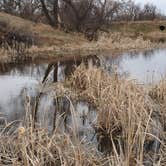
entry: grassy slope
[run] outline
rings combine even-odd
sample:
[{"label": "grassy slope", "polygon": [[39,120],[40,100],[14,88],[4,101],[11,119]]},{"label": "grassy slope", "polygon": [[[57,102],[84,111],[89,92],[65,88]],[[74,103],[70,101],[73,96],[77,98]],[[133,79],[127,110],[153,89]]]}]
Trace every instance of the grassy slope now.
[{"label": "grassy slope", "polygon": [[[0,22],[7,22],[8,26],[7,31],[14,29],[19,29],[23,31],[29,31],[38,34],[40,46],[38,47],[34,47],[29,50],[30,54],[35,58],[42,58],[46,59],[58,57],[64,57],[74,55],[87,55],[95,53],[95,54],[103,52],[104,50],[119,51],[138,49],[147,49],[152,48],[157,46],[148,42],[143,40],[148,39],[152,41],[157,41],[164,37],[166,38],[166,31],[160,33],[159,25],[166,25],[166,21],[164,22],[159,22],[155,21],[151,22],[135,22],[129,23],[123,22],[117,23],[113,23],[110,30],[112,32],[109,34],[101,35],[98,42],[89,42],[85,39],[83,35],[78,33],[66,33],[62,31],[54,29],[48,25],[40,23],[34,23],[30,21],[14,16],[4,13],[0,13]],[[137,40],[141,35],[143,39]],[[8,55],[5,55],[5,58],[8,59]],[[0,56],[1,54],[1,58],[3,54],[1,51]],[[1,60],[2,63],[2,57]],[[157,45],[158,48],[158,43]]]},{"label": "grassy slope", "polygon": [[146,39],[150,39],[152,41],[157,41],[162,38],[165,39],[166,39],[166,30],[162,31],[160,31],[159,27],[162,25],[166,27],[166,21],[138,21],[136,22],[125,22],[113,23],[111,27],[111,30],[114,32],[121,32],[132,37],[136,37],[136,36],[141,34]]},{"label": "grassy slope", "polygon": [[[29,50],[29,52],[33,58],[44,59],[48,59],[54,57],[65,55],[73,51],[70,51],[73,46],[78,50],[74,52],[79,52],[78,48],[83,44],[81,43],[85,43],[87,42],[85,38],[84,38],[82,34],[70,33],[66,33],[62,31],[58,30],[56,30],[50,26],[40,23],[36,23],[23,19],[19,17],[4,13],[0,12],[0,24],[1,22],[5,22],[8,24],[8,28],[5,29],[6,32],[11,31],[12,29],[30,32],[37,34],[39,39],[38,41],[40,45]],[[5,55],[3,50],[0,50],[0,62],[7,62],[7,63],[11,61],[7,52]],[[0,34],[2,34],[1,30],[0,29]]]},{"label": "grassy slope", "polygon": [[[79,36],[78,35],[74,35],[71,33],[65,33],[62,31],[53,29],[53,28],[48,25],[47,25],[40,23],[35,23],[12,15],[0,12],[0,21],[5,21],[9,24],[9,28],[12,29],[19,29],[32,32],[38,34],[41,40],[42,44],[50,46],[51,45],[55,45],[55,44],[59,45],[69,43],[75,43],[79,44],[79,42],[84,41],[84,39],[79,33]],[[79,41],[78,38],[78,36],[79,37]]]},{"label": "grassy slope", "polygon": [[[10,27],[10,28],[23,29],[38,33],[45,45],[49,45],[60,44],[68,44],[73,43],[78,45],[85,41],[85,40],[81,34],[68,33],[64,33],[63,31],[53,29],[53,28],[48,25],[47,25],[40,23],[35,23],[12,15],[0,12],[0,21],[3,20],[8,22]],[[125,33],[128,35],[140,33],[144,35],[149,35],[149,36],[154,33],[161,34],[159,35],[166,36],[166,30],[162,32],[159,30],[159,26],[162,25],[166,26],[166,21],[143,21],[141,22],[123,22],[113,23],[111,26],[111,32],[120,32]]]},{"label": "grassy slope", "polygon": [[128,32],[143,32],[145,33],[155,31],[160,31],[159,28],[160,25],[162,25],[166,26],[166,21],[138,21],[134,22],[121,22],[113,23],[112,26],[112,30],[124,31],[122,30],[124,30]]}]

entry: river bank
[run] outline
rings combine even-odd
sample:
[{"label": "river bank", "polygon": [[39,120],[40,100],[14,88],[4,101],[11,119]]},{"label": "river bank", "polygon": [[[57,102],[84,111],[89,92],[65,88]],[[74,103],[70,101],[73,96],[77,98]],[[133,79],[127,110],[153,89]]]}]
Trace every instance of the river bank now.
[{"label": "river bank", "polygon": [[[28,59],[33,60],[37,59],[42,60],[40,59],[46,60],[59,58],[63,57],[80,56],[95,55],[99,55],[105,52],[109,52],[112,54],[121,53],[125,51],[141,50],[145,50],[157,48],[165,48],[166,46],[164,38],[165,38],[165,31],[161,32],[158,25],[165,25],[164,21],[148,22],[124,23],[114,23],[111,27],[107,29],[109,33],[99,32],[98,37],[98,41],[94,41],[90,42],[85,38],[83,34],[79,33],[72,32],[66,33],[60,30],[56,30],[47,25],[39,23],[34,23],[30,21],[25,20],[21,18],[4,13],[0,13],[0,22],[6,25],[5,31],[3,25],[0,29],[1,33],[7,33],[11,31],[19,31],[24,34],[35,34],[37,44],[32,46],[31,48],[27,48],[18,54],[17,50],[9,49],[7,50],[3,48],[0,49],[0,63],[9,63],[15,60]],[[156,40],[151,40],[151,38],[156,38]],[[145,28],[139,28],[143,26]]]}]

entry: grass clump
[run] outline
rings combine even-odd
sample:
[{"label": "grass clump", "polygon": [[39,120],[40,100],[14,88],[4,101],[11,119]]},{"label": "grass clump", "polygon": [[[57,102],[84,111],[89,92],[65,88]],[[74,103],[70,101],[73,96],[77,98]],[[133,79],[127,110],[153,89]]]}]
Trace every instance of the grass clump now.
[{"label": "grass clump", "polygon": [[[146,90],[142,87],[138,85],[134,82],[123,77],[119,77],[117,73],[113,73],[111,76],[100,69],[95,68],[95,67],[87,69],[83,66],[80,66],[75,72],[71,80],[72,84],[80,94],[79,97],[89,101],[93,103],[97,107],[98,113],[97,123],[95,127],[99,144],[99,149],[115,156],[121,165],[131,165],[151,163],[156,163],[161,156],[159,152],[162,147],[164,143],[160,140],[164,137],[163,126],[160,117],[161,111],[161,107],[154,102],[148,94]],[[159,156],[156,154],[159,153]]]},{"label": "grass clump", "polygon": [[[162,96],[162,93],[165,88],[164,82],[155,89],[152,88],[150,92],[145,88],[139,85],[135,82],[118,75],[115,71],[110,75],[103,70],[94,66],[86,66],[81,64],[74,72],[71,77],[64,82],[51,84],[45,86],[42,93],[50,91],[53,92],[54,100],[65,98],[69,100],[70,104],[69,111],[75,126],[69,126],[70,130],[67,132],[61,128],[61,124],[65,120],[60,117],[67,116],[66,110],[61,110],[62,115],[55,116],[54,120],[54,130],[52,132],[38,122],[33,122],[33,112],[28,104],[29,99],[27,100],[26,111],[26,116],[24,121],[18,125],[7,124],[0,132],[0,155],[1,157],[0,164],[21,165],[68,165],[74,165],[79,166],[90,165],[110,165],[114,166],[121,165],[125,166],[144,165],[165,165],[166,144],[164,124],[165,116],[161,117],[164,112],[164,100]],[[77,114],[73,104],[77,100],[85,101],[96,107],[97,118],[92,123],[95,133],[94,137],[96,141],[96,147],[93,143],[93,140],[89,141],[85,139],[80,139],[76,119]],[[61,108],[65,108],[65,103],[61,103]]]},{"label": "grass clump", "polygon": [[[57,124],[55,131],[51,132],[41,124],[37,123],[35,129],[33,124],[34,122],[31,113],[26,112],[26,117],[23,122],[14,122],[5,125],[5,127],[1,130],[0,135],[0,165],[14,165],[12,166],[19,165],[35,166],[38,165],[43,166],[66,165],[64,166],[81,165],[89,165],[87,166],[96,165],[100,165],[105,162],[109,162],[100,154],[92,144],[81,140],[76,136],[74,129],[73,130],[73,134],[71,135],[65,132],[60,128],[58,124],[61,124],[60,119],[56,118]],[[26,111],[28,111],[28,105],[26,105]]]}]

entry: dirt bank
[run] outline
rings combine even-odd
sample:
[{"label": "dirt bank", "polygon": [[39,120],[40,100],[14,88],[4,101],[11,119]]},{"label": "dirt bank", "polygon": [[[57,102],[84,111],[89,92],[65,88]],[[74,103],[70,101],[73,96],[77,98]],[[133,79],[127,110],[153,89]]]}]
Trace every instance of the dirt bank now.
[{"label": "dirt bank", "polygon": [[[113,53],[136,50],[149,49],[161,47],[166,47],[165,40],[165,31],[161,32],[158,25],[165,25],[165,22],[147,22],[125,23],[113,23],[109,30],[109,33],[99,33],[99,37],[98,41],[89,42],[84,38],[83,34],[71,32],[72,33],[66,33],[62,31],[53,29],[52,27],[39,23],[35,23],[23,19],[18,17],[3,13],[0,13],[0,26],[1,36],[9,32],[13,31],[21,31],[30,34],[35,34],[37,37],[37,45],[32,47],[25,50],[18,56],[17,52],[12,50],[11,49],[7,51],[3,48],[0,49],[0,61],[1,63],[5,62],[8,63],[17,59],[29,59],[33,60],[38,59],[44,59],[44,60],[60,58],[60,57],[81,56],[86,56],[92,54],[100,54],[106,51]],[[4,24],[6,27],[4,31]],[[161,37],[163,39],[160,42]]]}]

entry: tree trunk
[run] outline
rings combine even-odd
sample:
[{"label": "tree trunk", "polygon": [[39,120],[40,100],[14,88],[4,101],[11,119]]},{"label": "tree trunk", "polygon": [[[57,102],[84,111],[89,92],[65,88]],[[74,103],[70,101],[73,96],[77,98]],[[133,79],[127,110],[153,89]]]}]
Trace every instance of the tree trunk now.
[{"label": "tree trunk", "polygon": [[50,25],[54,27],[56,25],[55,22],[50,15],[48,9],[47,8],[44,0],[40,0],[42,7],[44,13],[49,22]]},{"label": "tree trunk", "polygon": [[54,20],[55,25],[54,25],[57,29],[58,27],[58,12],[59,14],[58,7],[58,0],[55,0],[53,6]]}]

